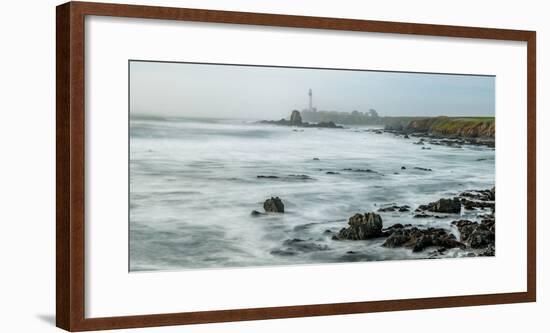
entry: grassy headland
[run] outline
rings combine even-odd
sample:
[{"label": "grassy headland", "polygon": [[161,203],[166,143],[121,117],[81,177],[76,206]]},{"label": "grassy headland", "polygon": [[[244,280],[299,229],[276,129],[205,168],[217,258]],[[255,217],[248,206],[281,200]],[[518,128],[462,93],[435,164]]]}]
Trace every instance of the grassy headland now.
[{"label": "grassy headland", "polygon": [[385,129],[400,131],[407,133],[424,133],[445,136],[452,136],[470,138],[494,138],[495,134],[495,117],[452,117],[440,116],[438,117],[384,117]]}]

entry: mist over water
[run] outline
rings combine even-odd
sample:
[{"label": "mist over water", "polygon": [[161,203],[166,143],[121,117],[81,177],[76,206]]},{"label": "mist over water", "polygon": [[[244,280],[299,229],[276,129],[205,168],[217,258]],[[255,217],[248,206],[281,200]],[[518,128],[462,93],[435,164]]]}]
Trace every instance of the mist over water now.
[{"label": "mist over water", "polygon": [[[301,264],[426,258],[429,251],[416,253],[404,248],[389,249],[382,247],[383,238],[364,241],[334,241],[326,230],[335,232],[346,226],[348,218],[354,214],[375,211],[385,204],[410,205],[412,212],[394,212],[380,213],[385,228],[397,223],[446,228],[459,236],[450,223],[459,217],[414,219],[414,209],[420,205],[470,189],[488,189],[495,185],[495,149],[477,146],[450,147],[432,145],[430,150],[423,150],[411,140],[388,133],[377,134],[360,127],[340,129],[299,128],[265,125],[235,120],[206,120],[175,118],[132,118],[130,122],[130,271],[167,270]],[[263,201],[273,196],[279,196],[285,204],[285,213],[251,217],[251,210],[263,211]],[[306,240],[305,247],[288,256],[286,242],[295,239]],[[466,255],[464,250],[452,249],[440,257],[458,257]],[[484,211],[463,211],[463,218],[471,218]],[[343,169],[369,169],[375,172],[357,172]],[[417,170],[413,167],[429,168],[434,171]],[[257,178],[258,175],[280,177],[276,178]]]}]

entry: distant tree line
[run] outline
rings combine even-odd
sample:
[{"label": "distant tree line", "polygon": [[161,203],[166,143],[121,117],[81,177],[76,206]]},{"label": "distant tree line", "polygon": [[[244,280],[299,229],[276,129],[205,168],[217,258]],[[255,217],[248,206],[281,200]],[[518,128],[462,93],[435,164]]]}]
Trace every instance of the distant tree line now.
[{"label": "distant tree line", "polygon": [[310,122],[327,122],[331,121],[338,124],[351,125],[360,125],[383,124],[383,118],[379,116],[375,109],[371,109],[367,112],[360,112],[355,110],[351,112],[325,111],[310,110],[306,109],[301,112],[303,120]]}]

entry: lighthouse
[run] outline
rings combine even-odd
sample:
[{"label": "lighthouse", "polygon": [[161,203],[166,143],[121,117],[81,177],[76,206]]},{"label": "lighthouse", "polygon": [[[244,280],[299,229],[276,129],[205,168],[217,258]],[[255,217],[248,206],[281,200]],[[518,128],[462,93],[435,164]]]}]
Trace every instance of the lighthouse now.
[{"label": "lighthouse", "polygon": [[310,87],[308,94],[309,98],[309,111],[313,111],[313,106],[312,99],[313,95],[312,90]]}]

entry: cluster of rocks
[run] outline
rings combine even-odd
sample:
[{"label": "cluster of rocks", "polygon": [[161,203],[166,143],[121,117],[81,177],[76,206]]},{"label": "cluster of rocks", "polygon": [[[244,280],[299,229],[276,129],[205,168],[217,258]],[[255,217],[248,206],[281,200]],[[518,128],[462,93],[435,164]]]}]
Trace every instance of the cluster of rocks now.
[{"label": "cluster of rocks", "polygon": [[[483,215],[481,222],[466,220],[456,220],[450,224],[458,229],[459,240],[451,231],[443,228],[422,227],[409,225],[395,224],[383,230],[381,216],[373,212],[362,214],[356,214],[349,218],[347,227],[343,228],[332,236],[332,240],[366,240],[382,237],[386,238],[382,246],[389,248],[395,248],[400,247],[409,248],[414,252],[419,252],[431,247],[438,248],[435,254],[441,254],[452,248],[470,249],[476,252],[468,253],[472,255],[491,256],[495,253],[495,224],[494,209],[495,191],[494,187],[489,190],[466,191],[453,198],[442,198],[434,202],[419,206],[414,212],[418,213],[413,217],[427,217],[444,218],[449,217],[430,214],[424,212],[434,212],[452,214],[460,214],[463,204],[467,205],[470,201],[475,202],[476,207],[483,208],[491,207],[494,211],[490,214]],[[401,206],[392,204],[392,205],[380,208],[377,212],[407,212],[411,208],[407,205]]]},{"label": "cluster of rocks", "polygon": [[[390,234],[382,246],[390,248],[403,247],[410,248],[414,252],[419,252],[424,250],[429,247],[438,247],[443,249],[460,248],[465,248],[464,244],[456,240],[456,238],[453,234],[442,228],[434,228],[420,229],[416,227],[405,227],[400,224],[397,224],[387,229]],[[443,250],[439,252],[444,252]]]},{"label": "cluster of rocks", "polygon": [[463,220],[453,221],[452,225],[456,226],[460,233],[460,240],[464,242],[474,249],[484,249],[483,255],[494,255],[495,247],[495,222],[494,213],[484,217],[481,222],[477,222],[468,220]]},{"label": "cluster of rocks", "polygon": [[402,247],[411,248],[414,252],[418,252],[432,246],[441,247],[446,249],[458,247],[464,248],[466,246],[458,241],[453,234],[441,228],[432,228],[422,229],[408,225],[396,224],[383,230],[381,216],[375,213],[371,212],[363,214],[357,214],[351,217],[348,222],[349,227],[341,229],[337,234],[333,235],[332,240],[365,240],[383,237],[387,238],[382,246],[390,248]]},{"label": "cluster of rocks", "polygon": [[402,212],[409,212],[411,207],[407,205],[400,206],[396,205],[391,205],[389,206],[383,207],[378,209],[378,212],[393,212],[397,211]]},{"label": "cluster of rocks", "polygon": [[[494,210],[495,188],[488,190],[472,190],[463,192],[453,198],[443,198],[418,207],[415,211],[414,217],[427,217],[444,218],[449,217],[430,214],[424,212],[455,214],[459,214],[463,206],[474,203],[476,208],[492,208],[492,212],[481,216],[481,221],[473,221],[465,219],[455,220],[450,225],[458,230],[459,240],[450,229],[420,226],[404,225],[398,223],[384,229],[381,215],[374,212],[353,215],[348,220],[347,226],[335,233],[329,230],[324,231],[331,235],[333,240],[350,240],[355,241],[385,238],[382,246],[388,248],[407,248],[415,252],[420,252],[430,248],[436,248],[432,255],[444,254],[449,249],[458,248],[471,251],[467,255],[494,256],[495,250],[495,219]],[[307,252],[329,250],[328,246],[296,238],[286,240],[281,248],[271,251],[272,254],[284,256]],[[263,202],[264,214],[254,210],[251,215],[264,215],[268,213],[284,213],[284,205],[280,197],[272,197]],[[377,212],[409,212],[411,207],[407,205],[401,205],[392,204],[387,206],[379,208]]]},{"label": "cluster of rocks", "polygon": [[431,144],[429,145],[446,146],[456,148],[461,148],[465,145],[484,146],[491,148],[495,148],[495,142],[494,138],[486,137],[458,137],[451,135],[444,135],[436,133],[411,132],[407,130],[391,128],[385,128],[383,132],[391,133],[397,136],[401,136],[405,139],[409,139],[411,137],[419,138],[419,141],[413,142],[413,144],[420,145]]},{"label": "cluster of rocks", "polygon": [[313,123],[303,122],[299,110],[293,110],[290,117],[290,121],[283,118],[279,120],[263,120],[258,123],[266,124],[284,126],[291,126],[311,128],[331,128],[340,129],[344,127],[337,125],[333,121]]}]

